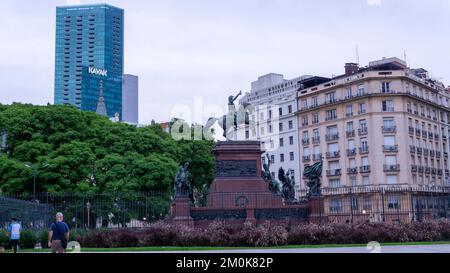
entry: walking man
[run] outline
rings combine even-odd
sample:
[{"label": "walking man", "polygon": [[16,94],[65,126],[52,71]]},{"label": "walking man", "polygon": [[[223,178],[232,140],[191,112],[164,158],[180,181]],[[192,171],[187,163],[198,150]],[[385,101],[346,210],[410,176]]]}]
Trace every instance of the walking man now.
[{"label": "walking man", "polygon": [[14,254],[15,253],[17,253],[18,249],[19,241],[20,237],[20,233],[22,229],[22,227],[21,225],[16,218],[11,218],[12,221],[9,227],[10,238]]},{"label": "walking man", "polygon": [[52,253],[64,253],[67,247],[67,243],[69,239],[69,229],[67,225],[63,220],[63,215],[60,211],[56,215],[56,222],[52,223],[51,227],[50,228],[48,239],[48,244],[49,248],[51,248]]}]

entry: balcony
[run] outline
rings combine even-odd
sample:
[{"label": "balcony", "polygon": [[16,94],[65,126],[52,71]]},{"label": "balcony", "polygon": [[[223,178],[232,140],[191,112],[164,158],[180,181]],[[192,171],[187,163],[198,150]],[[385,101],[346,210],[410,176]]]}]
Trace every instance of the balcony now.
[{"label": "balcony", "polygon": [[328,159],[332,159],[339,158],[340,156],[340,151],[336,151],[334,152],[327,152],[326,154],[326,158]]},{"label": "balcony", "polygon": [[313,157],[313,161],[317,162],[315,161],[321,161],[322,159],[322,154],[320,153],[318,154],[314,154]]},{"label": "balcony", "polygon": [[336,169],[334,170],[327,170],[326,173],[327,177],[337,176],[341,176],[341,169]]},{"label": "balcony", "polygon": [[412,109],[411,108],[407,108],[407,112],[412,113]]},{"label": "balcony", "polygon": [[432,168],[428,167],[423,168],[425,169],[425,174],[431,174],[431,169]]},{"label": "balcony", "polygon": [[367,146],[363,147],[360,147],[359,149],[359,153],[362,154],[368,154],[369,152],[369,147]]},{"label": "balcony", "polygon": [[436,151],[436,156],[435,154],[436,158],[441,158],[442,155],[440,151]]},{"label": "balcony", "polygon": [[349,113],[346,113],[346,117],[352,117],[353,116],[353,112]]},{"label": "balcony", "polygon": [[448,152],[445,152],[443,153],[445,158],[448,158]]},{"label": "balcony", "polygon": [[337,133],[333,133],[335,134],[327,134],[326,137],[326,141],[332,141],[340,139],[339,138],[339,134]]},{"label": "balcony", "polygon": [[328,116],[324,119],[327,121],[336,120],[337,118],[337,116]]},{"label": "balcony", "polygon": [[416,165],[412,165],[411,167],[411,171],[414,172],[418,172],[418,166]]},{"label": "balcony", "polygon": [[306,123],[302,123],[302,127],[307,127],[309,125],[306,121]]},{"label": "balcony", "polygon": [[435,155],[435,151],[433,150],[428,151],[430,152],[430,157],[434,157]]},{"label": "balcony", "polygon": [[418,115],[419,113],[416,109],[414,112],[415,115]]},{"label": "balcony", "polygon": [[309,156],[303,156],[303,162],[309,162],[311,160],[311,156],[307,155]]},{"label": "balcony", "polygon": [[358,132],[359,136],[364,136],[368,134],[368,130],[366,126],[365,128],[358,129]]},{"label": "balcony", "polygon": [[309,138],[307,139],[302,139],[302,145],[309,145],[310,141],[309,143]]},{"label": "balcony", "polygon": [[320,136],[317,136],[312,138],[312,142],[313,144],[317,144],[320,143]]},{"label": "balcony", "polygon": [[366,110],[359,110],[358,113],[360,115],[367,113],[366,112]]},{"label": "balcony", "polygon": [[347,133],[346,134],[347,138],[351,138],[355,137],[355,130],[349,130],[345,132]]},{"label": "balcony", "polygon": [[416,147],[411,145],[410,146],[410,152],[411,154],[415,154],[416,150]]},{"label": "balcony", "polygon": [[428,156],[429,154],[429,150],[426,148],[423,149],[423,154],[424,156]]},{"label": "balcony", "polygon": [[425,138],[427,137],[427,132],[426,131],[422,131],[422,137]]},{"label": "balcony", "polygon": [[419,128],[418,130],[416,127],[415,132],[417,137],[418,135],[420,137],[421,132]]},{"label": "balcony", "polygon": [[436,175],[437,173],[437,169],[435,168],[431,168],[431,173],[432,175]]},{"label": "balcony", "polygon": [[419,147],[417,147],[417,154],[422,155],[423,153],[423,149]]},{"label": "balcony", "polygon": [[398,152],[398,145],[383,145],[383,152]]},{"label": "balcony", "polygon": [[414,133],[414,128],[410,126],[409,128],[408,126],[409,132],[409,134],[413,135]]},{"label": "balcony", "polygon": [[371,171],[370,165],[366,165],[368,166],[361,166],[360,169],[360,173],[370,173]]},{"label": "balcony", "polygon": [[431,132],[428,132],[428,138],[432,140],[434,136],[435,135]]},{"label": "balcony", "polygon": [[438,134],[434,134],[434,137],[437,142],[440,138],[440,135]]},{"label": "balcony", "polygon": [[442,169],[439,169],[438,168],[437,173],[439,176],[443,175],[443,170]]},{"label": "balcony", "polygon": [[385,133],[396,133],[397,127],[395,126],[383,126],[382,128],[382,132]]},{"label": "balcony", "polygon": [[347,156],[355,156],[356,154],[356,148],[352,148],[354,149],[347,149]]},{"label": "balcony", "polygon": [[443,141],[447,141],[447,136],[443,135],[442,137]]},{"label": "balcony", "polygon": [[351,174],[349,175],[353,174],[357,174],[358,172],[358,168],[356,167],[352,168],[348,168],[347,170],[347,174]]},{"label": "balcony", "polygon": [[384,164],[386,165],[383,165],[383,168],[384,172],[399,172],[400,170],[400,164],[388,165]]}]

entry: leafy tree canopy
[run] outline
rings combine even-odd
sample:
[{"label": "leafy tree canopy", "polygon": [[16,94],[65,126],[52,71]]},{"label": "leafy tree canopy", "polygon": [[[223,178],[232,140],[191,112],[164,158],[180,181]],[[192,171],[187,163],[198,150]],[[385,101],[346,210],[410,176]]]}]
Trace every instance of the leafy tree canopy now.
[{"label": "leafy tree canopy", "polygon": [[191,162],[190,169],[190,179],[193,186],[198,189],[210,184],[214,177],[214,159],[212,153],[213,141],[203,140],[175,140],[156,123],[143,128],[121,123],[115,123],[94,113],[80,111],[72,106],[37,106],[20,104],[0,105],[0,132],[4,129],[7,133],[7,149],[0,152],[0,191],[4,193],[32,192],[33,182],[33,170],[37,175],[37,191],[56,192],[83,192],[96,193],[124,191],[150,191],[154,190],[171,191],[173,179],[180,165],[187,161]]}]

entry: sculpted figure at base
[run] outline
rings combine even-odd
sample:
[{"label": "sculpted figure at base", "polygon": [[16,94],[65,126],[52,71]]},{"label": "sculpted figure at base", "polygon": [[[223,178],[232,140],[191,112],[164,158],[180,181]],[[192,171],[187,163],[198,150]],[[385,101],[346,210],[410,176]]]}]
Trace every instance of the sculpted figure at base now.
[{"label": "sculpted figure at base", "polygon": [[308,191],[307,196],[310,197],[316,197],[321,196],[321,182],[320,180],[322,175],[323,161],[322,159],[320,162],[313,164],[315,165],[305,167],[304,172],[304,177],[309,180],[307,182]]}]

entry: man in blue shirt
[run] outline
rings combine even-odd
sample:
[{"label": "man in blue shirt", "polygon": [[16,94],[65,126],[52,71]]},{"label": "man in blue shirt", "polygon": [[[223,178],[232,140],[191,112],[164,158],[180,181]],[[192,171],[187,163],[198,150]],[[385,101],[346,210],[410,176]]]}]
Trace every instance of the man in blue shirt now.
[{"label": "man in blue shirt", "polygon": [[63,220],[63,214],[59,212],[56,215],[56,222],[53,223],[50,228],[48,239],[48,245],[51,249],[53,254],[54,253],[64,253],[64,252],[67,247],[67,243],[69,239],[69,229],[67,225]]},{"label": "man in blue shirt", "polygon": [[12,218],[12,221],[9,227],[10,238],[12,246],[14,253],[17,253],[20,236],[20,231],[21,233],[22,228],[21,224],[18,222],[16,218]]}]

